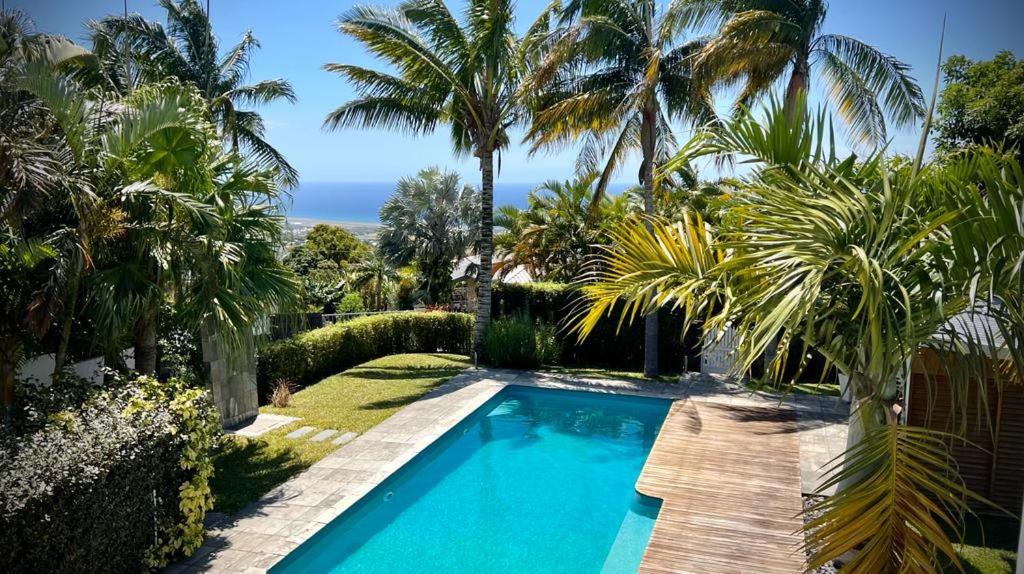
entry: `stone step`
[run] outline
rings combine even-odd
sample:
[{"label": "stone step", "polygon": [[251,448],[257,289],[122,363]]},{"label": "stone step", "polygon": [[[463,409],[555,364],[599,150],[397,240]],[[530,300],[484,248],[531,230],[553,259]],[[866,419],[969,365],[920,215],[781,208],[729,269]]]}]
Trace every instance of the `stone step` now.
[{"label": "stone step", "polygon": [[317,430],[315,427],[309,426],[305,426],[291,432],[286,435],[286,438],[293,439],[297,439],[302,438]]},{"label": "stone step", "polygon": [[309,440],[315,442],[322,442],[330,438],[335,435],[338,431],[331,429],[323,430],[310,438]]},{"label": "stone step", "polygon": [[336,445],[341,445],[346,443],[358,436],[356,432],[347,432],[333,439],[331,442]]}]

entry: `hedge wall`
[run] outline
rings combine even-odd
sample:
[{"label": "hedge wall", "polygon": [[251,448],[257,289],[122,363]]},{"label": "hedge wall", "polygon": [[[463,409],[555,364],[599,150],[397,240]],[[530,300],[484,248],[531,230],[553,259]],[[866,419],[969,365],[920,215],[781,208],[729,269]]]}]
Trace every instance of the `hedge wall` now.
[{"label": "hedge wall", "polygon": [[430,312],[399,312],[358,318],[348,321],[302,333],[291,338],[273,342],[262,347],[258,353],[258,381],[260,401],[266,401],[276,380],[285,379],[299,386],[308,385],[328,376],[381,356],[398,353],[431,352],[470,353],[473,328],[473,316],[462,313]]},{"label": "hedge wall", "polygon": [[0,572],[139,572],[159,569],[175,556],[192,552],[203,543],[203,519],[213,500],[207,483],[212,470],[210,451],[220,421],[204,390],[186,388],[175,381],[161,383],[145,377],[118,389],[97,392],[80,407],[44,415],[42,427],[23,435],[4,439],[0,453]]},{"label": "hedge wall", "polygon": [[[624,325],[621,331],[616,333],[618,316],[614,315],[601,321],[584,343],[577,343],[575,334],[568,334],[564,327],[565,318],[571,315],[579,300],[580,292],[574,285],[539,282],[517,284],[495,283],[492,294],[492,314],[494,318],[523,314],[558,327],[558,334],[561,344],[560,365],[589,366],[635,370],[641,370],[643,366],[643,322],[639,321],[631,325]],[[659,364],[663,372],[684,372],[689,365],[692,370],[699,370],[698,334],[694,332],[683,334],[682,314],[662,310],[660,314],[659,335]]]}]

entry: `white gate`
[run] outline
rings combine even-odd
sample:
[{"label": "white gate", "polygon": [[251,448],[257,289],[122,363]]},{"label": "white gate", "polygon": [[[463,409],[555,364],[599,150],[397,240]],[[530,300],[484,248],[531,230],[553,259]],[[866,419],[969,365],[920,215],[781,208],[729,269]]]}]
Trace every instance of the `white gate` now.
[{"label": "white gate", "polygon": [[727,374],[735,358],[735,351],[738,342],[734,328],[728,327],[717,340],[705,341],[702,351],[702,363],[701,372],[709,374]]}]

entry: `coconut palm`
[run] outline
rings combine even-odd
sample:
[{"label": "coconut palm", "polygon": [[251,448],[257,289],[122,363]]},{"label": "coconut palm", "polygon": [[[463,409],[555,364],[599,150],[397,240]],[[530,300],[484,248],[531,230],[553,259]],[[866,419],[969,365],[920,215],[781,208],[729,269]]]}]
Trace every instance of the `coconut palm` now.
[{"label": "coconut palm", "polygon": [[[639,151],[642,158],[638,181],[644,188],[644,210],[654,214],[654,169],[675,151],[671,120],[682,120],[702,125],[715,117],[711,94],[694,79],[692,60],[706,44],[702,39],[679,42],[686,23],[686,12],[675,2],[663,11],[655,0],[572,0],[557,12],[559,26],[531,80],[531,87],[539,92],[535,104],[537,110],[527,137],[533,142],[533,150],[571,145],[584,138],[577,168],[581,174],[599,173],[595,197],[598,204],[610,180],[630,154]],[[645,332],[645,375],[657,376],[657,314],[648,316]]]},{"label": "coconut palm", "polygon": [[[448,125],[455,153],[477,157],[481,172],[479,255],[481,269],[491,269],[493,246],[493,204],[494,160],[510,142],[508,130],[523,120],[524,111],[518,91],[528,63],[528,43],[519,41],[514,28],[514,4],[509,0],[469,0],[463,19],[457,19],[442,0],[408,0],[393,8],[360,6],[344,14],[338,23],[339,31],[357,41],[394,70],[394,74],[349,64],[327,64],[324,69],[342,75],[354,86],[360,97],[331,112],[324,123],[329,128],[382,128],[417,135],[432,133],[440,124]],[[485,331],[490,319],[492,273],[486,272],[479,275],[474,345],[476,353],[481,354]]]},{"label": "coconut palm", "polygon": [[[233,151],[244,150],[260,166],[277,168],[285,185],[290,186],[297,184],[298,173],[280,152],[265,140],[265,124],[258,113],[244,107],[264,105],[283,100],[293,102],[297,99],[290,83],[282,79],[265,80],[250,84],[246,84],[252,55],[260,45],[251,31],[247,31],[238,43],[222,55],[207,13],[196,0],[158,0],[167,13],[166,27],[156,22],[151,22],[138,15],[110,16],[90,25],[95,52],[103,63],[109,86],[123,90],[135,83],[155,82],[171,77],[196,86],[207,102],[209,110],[220,128],[221,136]],[[130,58],[129,65],[125,65],[125,58]]]},{"label": "coconut palm", "polygon": [[363,290],[369,303],[371,310],[382,311],[387,309],[389,298],[397,286],[399,278],[399,272],[379,253],[375,251],[353,265],[350,270],[351,284],[354,288]]},{"label": "coconut palm", "polygon": [[738,102],[743,107],[750,107],[754,100],[768,93],[777,80],[786,78],[785,107],[791,112],[798,103],[799,93],[808,91],[812,72],[821,73],[828,85],[829,94],[856,137],[869,143],[880,143],[886,140],[886,117],[897,127],[913,125],[924,114],[924,101],[920,87],[910,75],[908,65],[868,44],[846,35],[821,33],[827,14],[828,6],[825,0],[683,0],[679,2],[694,21],[718,24],[718,33],[700,52],[697,63],[709,79],[728,84],[743,82]]},{"label": "coconut palm", "polygon": [[451,275],[457,260],[467,255],[479,241],[480,233],[479,193],[469,185],[463,185],[459,176],[453,172],[443,172],[436,168],[423,169],[416,177],[408,177],[400,180],[393,195],[386,201],[380,212],[381,227],[378,246],[379,251],[390,264],[399,267],[412,264],[417,265],[427,302],[436,303],[447,299],[452,282]]},{"label": "coconut palm", "polygon": [[[684,150],[681,158],[688,161],[705,154],[739,154],[751,159],[756,171],[738,187],[720,227],[714,230],[694,214],[677,224],[655,219],[653,236],[640,220],[612,231],[612,244],[600,258],[599,272],[586,290],[591,305],[578,318],[577,329],[583,336],[618,302],[625,298],[623,319],[664,306],[682,307],[690,324],[701,320],[705,338],[730,325],[739,339],[734,372],[744,373],[779,339],[783,351],[794,336],[849,376],[853,399],[849,449],[823,488],[840,485],[839,493],[816,506],[822,514],[806,526],[811,568],[856,550],[844,572],[934,571],[939,554],[958,561],[946,531],[957,528],[971,498],[953,468],[948,468],[944,434],[899,424],[898,392],[910,359],[948,325],[948,318],[971,308],[979,297],[1019,290],[1019,274],[993,272],[1018,259],[1024,235],[1014,214],[1024,209],[1021,166],[1014,159],[982,151],[970,152],[955,165],[915,167],[910,161],[891,165],[879,155],[841,160],[826,142],[831,137],[824,116],[790,115],[778,103],[771,104],[764,124],[747,116],[700,134]],[[779,380],[786,358],[784,351],[775,358],[769,373]],[[977,225],[1001,231],[981,233]]]}]

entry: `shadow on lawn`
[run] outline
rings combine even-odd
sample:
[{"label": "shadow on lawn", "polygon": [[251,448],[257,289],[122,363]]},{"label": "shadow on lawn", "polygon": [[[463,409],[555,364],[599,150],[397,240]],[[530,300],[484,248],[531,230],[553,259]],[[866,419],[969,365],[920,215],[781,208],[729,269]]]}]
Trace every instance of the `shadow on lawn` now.
[{"label": "shadow on lawn", "polygon": [[233,514],[269,490],[308,468],[313,463],[302,460],[290,449],[278,447],[262,440],[253,440],[235,437],[224,437],[214,458],[215,471],[210,483],[216,498],[215,511]]},{"label": "shadow on lawn", "polygon": [[[358,408],[361,410],[383,410],[403,407],[416,401],[423,396],[425,392],[420,392],[402,396],[389,398],[362,404]],[[426,389],[426,393],[438,386],[442,383],[440,382]]]}]

